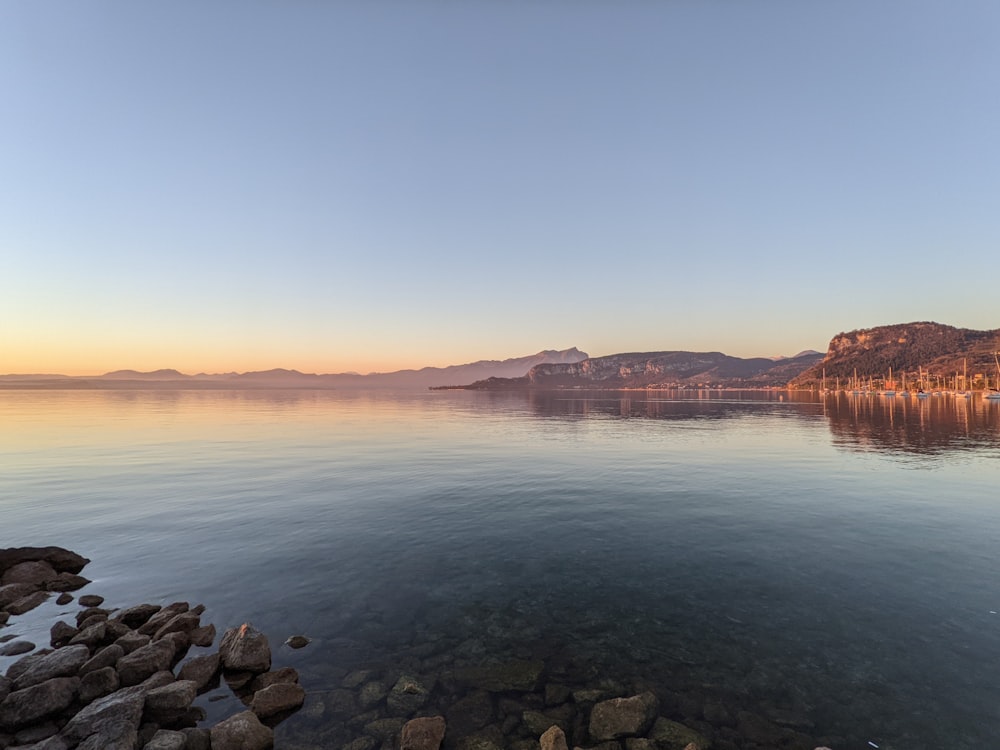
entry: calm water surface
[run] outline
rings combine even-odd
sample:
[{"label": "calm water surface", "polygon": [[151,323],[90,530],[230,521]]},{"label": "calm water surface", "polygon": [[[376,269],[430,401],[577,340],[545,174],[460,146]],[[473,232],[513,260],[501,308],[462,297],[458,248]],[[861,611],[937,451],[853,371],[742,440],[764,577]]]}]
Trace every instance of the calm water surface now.
[{"label": "calm water surface", "polygon": [[[250,619],[277,644],[299,632],[314,639],[305,650],[276,649],[275,664],[298,667],[304,684],[321,696],[350,668],[397,664],[426,671],[501,657],[540,657],[565,684],[584,686],[607,680],[650,685],[664,695],[715,699],[767,715],[785,711],[810,722],[809,734],[838,739],[840,748],[990,748],[1000,735],[1000,404],[934,399],[820,397],[712,392],[496,394],[459,392],[179,391],[0,391],[0,546],[60,544],[93,558],[85,573],[111,606],[180,599],[208,604],[207,619],[222,628]],[[57,614],[76,610],[46,604],[5,629],[41,639]],[[302,712],[280,726],[279,739],[323,733],[322,721]],[[206,707],[215,719],[243,709],[224,689]]]}]

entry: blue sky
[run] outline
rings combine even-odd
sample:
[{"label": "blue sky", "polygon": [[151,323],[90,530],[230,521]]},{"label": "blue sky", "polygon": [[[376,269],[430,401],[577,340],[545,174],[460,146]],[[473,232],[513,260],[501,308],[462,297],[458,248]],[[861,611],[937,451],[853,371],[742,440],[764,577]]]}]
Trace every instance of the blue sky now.
[{"label": "blue sky", "polygon": [[0,371],[98,372],[122,367],[220,371],[286,366],[310,371],[383,370],[524,355],[540,349],[578,346],[591,354],[691,348],[753,357],[823,347],[840,330],[927,319],[980,329],[1000,326],[996,264],[1000,261],[1000,5],[994,2],[384,2],[303,2],[4,2],[0,11]]}]

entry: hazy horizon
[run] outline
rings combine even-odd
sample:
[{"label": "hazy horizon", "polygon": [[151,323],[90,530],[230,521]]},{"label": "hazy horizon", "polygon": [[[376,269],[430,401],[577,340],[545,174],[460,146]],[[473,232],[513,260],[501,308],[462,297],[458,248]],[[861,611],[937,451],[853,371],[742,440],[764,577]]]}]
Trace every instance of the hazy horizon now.
[{"label": "hazy horizon", "polygon": [[814,3],[474,3],[414,2],[139,4],[54,2],[0,6],[0,83],[5,93],[0,129],[0,373],[98,374],[115,369],[239,372],[281,367],[316,373],[377,372],[517,357],[565,342],[596,355],[633,351],[718,351],[743,358],[823,348],[837,332],[921,319],[981,330],[995,326],[994,274],[978,272],[1000,248],[1000,102],[991,94],[1000,64],[1000,5],[980,0],[950,6],[924,1]]}]

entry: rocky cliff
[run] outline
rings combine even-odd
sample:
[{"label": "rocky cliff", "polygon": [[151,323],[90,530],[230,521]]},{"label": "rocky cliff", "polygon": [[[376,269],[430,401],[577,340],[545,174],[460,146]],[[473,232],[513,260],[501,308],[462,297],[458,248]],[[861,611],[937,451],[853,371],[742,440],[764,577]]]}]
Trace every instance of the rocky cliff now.
[{"label": "rocky cliff", "polygon": [[965,329],[932,322],[912,322],[851,331],[834,336],[823,359],[793,379],[792,386],[809,386],[819,382],[825,372],[828,385],[834,378],[849,379],[856,373],[861,378],[883,378],[891,368],[896,375],[923,371],[933,376],[950,376],[967,370],[970,379],[977,374],[986,374],[995,379],[994,352],[1000,350],[1000,329],[988,330]]}]

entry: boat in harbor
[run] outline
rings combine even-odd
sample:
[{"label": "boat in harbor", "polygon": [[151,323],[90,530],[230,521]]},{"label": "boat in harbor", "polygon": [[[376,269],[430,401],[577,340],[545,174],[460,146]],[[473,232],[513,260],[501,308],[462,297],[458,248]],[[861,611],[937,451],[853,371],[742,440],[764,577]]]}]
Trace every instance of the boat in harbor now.
[{"label": "boat in harbor", "polygon": [[989,384],[989,378],[987,377],[985,390],[983,396],[984,400],[1000,402],[1000,358],[996,351],[994,355],[997,372],[997,388],[991,388]]}]

